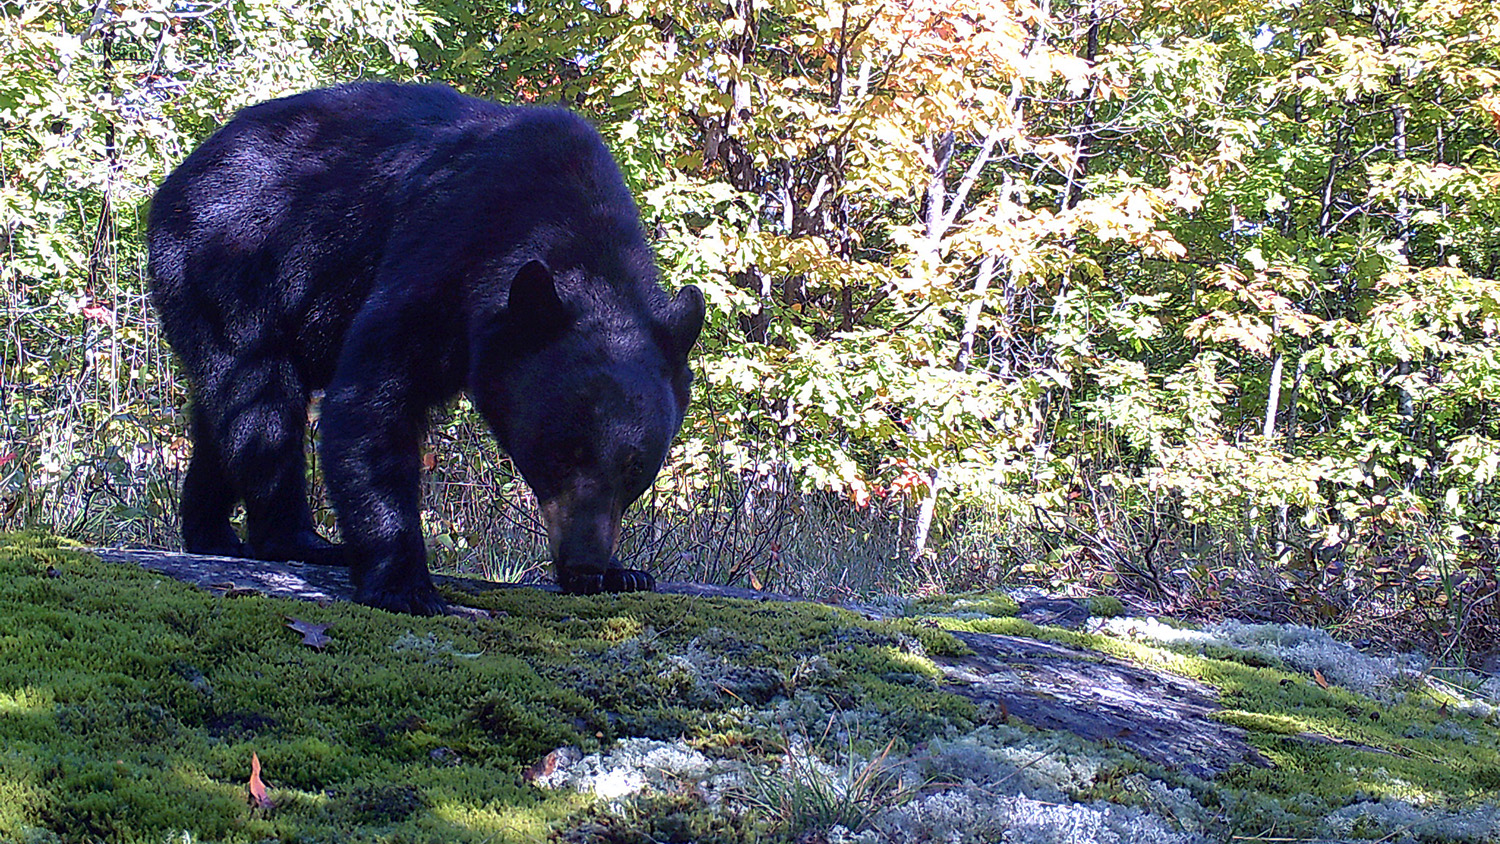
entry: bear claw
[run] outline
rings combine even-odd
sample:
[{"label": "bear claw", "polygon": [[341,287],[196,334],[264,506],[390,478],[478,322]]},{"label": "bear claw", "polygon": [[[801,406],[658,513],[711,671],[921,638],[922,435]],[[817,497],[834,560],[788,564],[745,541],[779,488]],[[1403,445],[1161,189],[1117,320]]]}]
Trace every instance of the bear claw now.
[{"label": "bear claw", "polygon": [[603,577],[605,592],[615,592],[655,591],[654,577],[646,571],[622,568],[607,570]]},{"label": "bear claw", "polygon": [[645,591],[655,591],[654,577],[648,572],[633,569],[613,568],[600,574],[580,575],[565,575],[559,578],[562,590],[567,593],[583,595]]}]

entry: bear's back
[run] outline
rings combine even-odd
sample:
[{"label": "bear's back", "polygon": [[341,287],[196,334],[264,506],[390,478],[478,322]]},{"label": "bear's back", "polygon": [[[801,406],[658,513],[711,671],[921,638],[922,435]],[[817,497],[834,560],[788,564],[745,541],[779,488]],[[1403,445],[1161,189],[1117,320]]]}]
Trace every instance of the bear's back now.
[{"label": "bear's back", "polygon": [[[632,238],[638,219],[634,201],[602,139],[586,120],[562,108],[501,105],[465,96],[445,86],[362,82],[297,94],[247,107],[194,151],[162,184],[152,202],[150,217],[152,251],[166,257],[213,232],[246,254],[262,248],[285,249],[294,241],[286,232],[322,235],[331,231],[383,240],[392,221],[424,213],[473,215],[488,206],[494,214],[533,225],[545,223]],[[519,230],[490,232],[501,240],[524,236]],[[274,243],[267,239],[275,230],[282,233]]]},{"label": "bear's back", "polygon": [[603,141],[587,120],[561,108],[499,105],[465,96],[446,87],[376,83],[350,83],[248,106],[200,146],[165,180],[152,202],[149,230],[152,295],[168,338],[192,369],[195,348],[238,346],[242,336],[284,346],[311,384],[328,380],[350,322],[372,296],[395,285],[420,286],[426,299],[458,302],[478,297],[494,309],[502,302],[511,273],[528,259],[543,260],[556,270],[587,268],[608,313],[646,314],[664,301],[633,198]]}]

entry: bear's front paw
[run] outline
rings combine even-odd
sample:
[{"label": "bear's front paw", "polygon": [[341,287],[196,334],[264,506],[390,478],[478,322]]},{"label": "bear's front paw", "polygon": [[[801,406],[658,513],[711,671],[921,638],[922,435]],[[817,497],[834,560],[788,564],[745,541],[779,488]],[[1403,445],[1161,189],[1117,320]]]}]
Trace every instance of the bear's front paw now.
[{"label": "bear's front paw", "polygon": [[447,614],[449,609],[445,601],[431,588],[418,588],[402,590],[370,590],[360,589],[356,591],[354,599],[357,603],[394,612],[413,615],[432,616]]},{"label": "bear's front paw", "polygon": [[603,583],[604,579],[603,574],[576,574],[558,573],[558,584],[562,591],[568,594],[581,595],[588,595],[597,594],[604,591]]},{"label": "bear's front paw", "polygon": [[620,568],[607,570],[603,577],[603,587],[605,592],[620,592],[655,591],[654,577],[648,572],[640,570]]},{"label": "bear's front paw", "polygon": [[559,584],[563,591],[570,594],[585,595],[642,591],[654,591],[655,587],[654,577],[649,573],[641,570],[620,568],[611,568],[600,574],[565,574],[560,576]]}]

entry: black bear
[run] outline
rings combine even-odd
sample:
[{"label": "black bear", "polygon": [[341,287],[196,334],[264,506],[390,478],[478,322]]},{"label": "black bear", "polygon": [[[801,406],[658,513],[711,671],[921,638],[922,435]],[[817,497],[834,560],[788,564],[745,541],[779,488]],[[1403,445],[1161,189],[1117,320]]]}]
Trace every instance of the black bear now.
[{"label": "black bear", "polygon": [[[181,494],[184,547],[190,552],[351,565],[358,602],[397,611],[434,615],[446,610],[428,574],[420,520],[419,447],[429,410],[465,390],[538,498],[560,587],[574,593],[653,589],[649,573],[620,567],[614,556],[623,510],[650,486],[683,419],[691,380],[687,357],[704,323],[704,299],[692,285],[670,298],[662,291],[634,202],[614,161],[589,123],[561,108],[499,106],[440,86],[358,83],[271,100],[245,109],[193,152],[163,183],[150,205],[149,236],[152,302],[192,389],[191,424],[194,451]],[[344,546],[333,545],[316,533],[306,497],[303,442],[311,393],[322,388],[321,455]],[[247,508],[243,544],[228,520],[238,500]]]}]

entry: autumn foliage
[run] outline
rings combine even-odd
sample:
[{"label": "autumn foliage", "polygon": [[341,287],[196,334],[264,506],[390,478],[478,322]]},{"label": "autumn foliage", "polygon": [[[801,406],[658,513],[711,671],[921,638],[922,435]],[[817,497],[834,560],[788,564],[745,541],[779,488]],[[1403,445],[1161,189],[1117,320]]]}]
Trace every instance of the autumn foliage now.
[{"label": "autumn foliage", "polygon": [[[995,2],[975,0],[648,2],[513,5],[383,0],[185,4],[125,0],[93,15],[66,3],[0,4],[0,228],[7,307],[4,426],[19,458],[0,467],[7,519],[106,537],[169,535],[170,490],[184,444],[177,409],[183,399],[142,303],[139,213],[155,180],[237,107],[270,96],[353,76],[439,80],[496,100],[565,102],[599,123],[635,187],[669,284],[698,283],[711,303],[696,404],[650,518],[699,520],[728,532],[763,517],[768,499],[793,502],[774,542],[737,544],[734,560],[693,574],[775,584],[788,566],[798,507],[875,508],[890,529],[887,585],[934,577],[953,585],[1019,570],[1043,579],[1126,584],[1162,599],[1217,600],[1239,572],[1270,569],[1318,594],[1315,611],[1347,614],[1396,580],[1429,584],[1436,619],[1453,625],[1494,598],[1500,327],[1499,25],[1488,2]],[[429,474],[490,460],[460,424],[436,444]],[[437,509],[432,522],[460,556],[483,538]],[[651,536],[689,536],[670,560],[706,560],[715,548],[703,534],[656,530]]]}]

